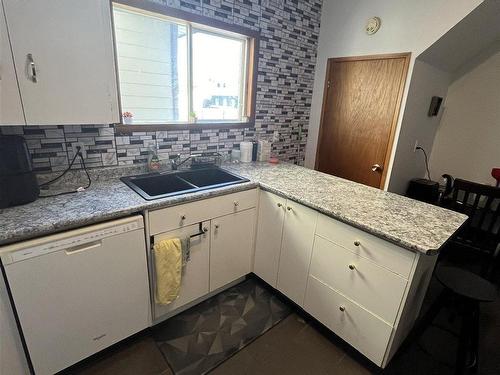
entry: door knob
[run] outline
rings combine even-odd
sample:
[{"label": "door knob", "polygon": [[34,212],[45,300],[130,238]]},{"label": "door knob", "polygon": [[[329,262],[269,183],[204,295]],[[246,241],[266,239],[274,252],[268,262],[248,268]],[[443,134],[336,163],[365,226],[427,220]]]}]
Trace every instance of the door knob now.
[{"label": "door knob", "polygon": [[382,167],[380,164],[373,164],[371,168],[373,172],[382,171],[383,168]]}]

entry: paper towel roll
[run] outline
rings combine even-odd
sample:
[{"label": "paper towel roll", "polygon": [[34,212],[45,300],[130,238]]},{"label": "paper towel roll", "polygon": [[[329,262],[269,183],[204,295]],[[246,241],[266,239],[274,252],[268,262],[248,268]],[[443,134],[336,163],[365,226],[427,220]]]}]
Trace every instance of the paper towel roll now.
[{"label": "paper towel roll", "polygon": [[241,142],[240,145],[241,156],[240,157],[240,161],[244,163],[251,162],[252,160],[253,143],[251,142]]}]

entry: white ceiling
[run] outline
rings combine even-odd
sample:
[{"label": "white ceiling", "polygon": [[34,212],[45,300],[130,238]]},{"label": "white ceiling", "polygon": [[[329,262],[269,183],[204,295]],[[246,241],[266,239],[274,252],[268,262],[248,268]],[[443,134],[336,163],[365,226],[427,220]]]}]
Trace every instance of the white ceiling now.
[{"label": "white ceiling", "polygon": [[446,72],[454,73],[458,71],[473,59],[480,55],[486,50],[490,49],[492,45],[500,43],[500,0],[486,0],[436,42],[419,56],[418,59],[430,64]]}]

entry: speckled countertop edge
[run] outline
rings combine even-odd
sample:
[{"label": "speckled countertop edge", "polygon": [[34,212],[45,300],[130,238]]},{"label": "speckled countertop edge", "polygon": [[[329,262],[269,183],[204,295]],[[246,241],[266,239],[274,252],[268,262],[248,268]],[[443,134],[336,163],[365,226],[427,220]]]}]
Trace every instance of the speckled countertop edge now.
[{"label": "speckled countertop edge", "polygon": [[224,165],[227,169],[249,179],[250,182],[151,201],[145,200],[119,180],[116,175],[101,176],[87,192],[70,195],[41,199],[26,205],[0,210],[0,245],[16,242],[142,212],[146,210],[158,209],[259,187],[314,209],[326,215],[412,251],[418,251],[429,255],[437,253],[441,247],[466,220],[466,216],[434,206],[368,187],[301,167],[283,163],[273,167],[266,163],[252,163],[248,164]]}]

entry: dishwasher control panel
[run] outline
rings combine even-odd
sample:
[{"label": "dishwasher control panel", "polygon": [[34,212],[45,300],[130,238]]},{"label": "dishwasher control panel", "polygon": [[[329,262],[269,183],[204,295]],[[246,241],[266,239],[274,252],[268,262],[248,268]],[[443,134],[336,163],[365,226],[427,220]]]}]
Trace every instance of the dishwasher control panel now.
[{"label": "dishwasher control panel", "polygon": [[96,225],[96,230],[90,230],[86,228],[69,232],[67,237],[60,238],[53,241],[43,241],[44,243],[20,248],[20,249],[2,254],[2,261],[4,265],[10,264],[57,251],[64,250],[69,253],[76,249],[85,248],[85,245],[91,245],[98,246],[103,239],[109,237],[135,230],[143,228],[142,221],[136,220],[121,224],[102,227],[104,225]]}]

